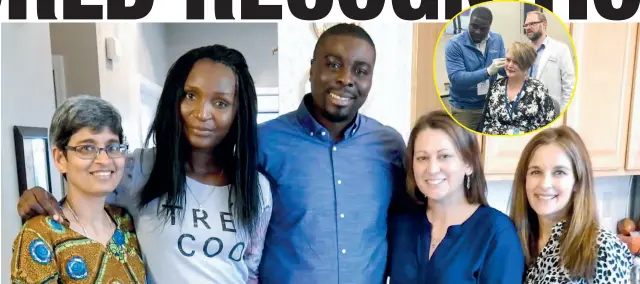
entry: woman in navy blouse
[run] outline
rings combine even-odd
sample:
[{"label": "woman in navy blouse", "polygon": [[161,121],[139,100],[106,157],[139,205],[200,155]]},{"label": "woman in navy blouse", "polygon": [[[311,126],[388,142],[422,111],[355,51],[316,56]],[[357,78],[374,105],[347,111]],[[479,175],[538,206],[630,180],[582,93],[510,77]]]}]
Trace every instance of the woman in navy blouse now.
[{"label": "woman in navy blouse", "polygon": [[486,198],[486,183],[480,161],[479,147],[475,136],[455,123],[445,111],[435,111],[420,118],[411,132],[407,154],[407,180],[408,192],[419,209],[413,212],[392,217],[390,224],[389,249],[389,270],[391,283],[522,283],[525,265],[522,248],[514,225],[506,215],[488,206]]}]

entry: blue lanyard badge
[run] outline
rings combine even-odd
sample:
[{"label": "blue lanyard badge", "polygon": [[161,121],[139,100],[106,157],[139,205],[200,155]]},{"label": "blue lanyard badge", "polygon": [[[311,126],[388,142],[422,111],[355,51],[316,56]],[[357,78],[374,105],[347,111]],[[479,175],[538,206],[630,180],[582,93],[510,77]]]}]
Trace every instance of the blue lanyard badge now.
[{"label": "blue lanyard badge", "polygon": [[509,78],[505,79],[505,90],[504,97],[505,105],[507,112],[509,115],[510,120],[513,121],[513,114],[519,102],[520,97],[524,90],[527,81],[525,80],[522,87],[520,91],[517,95],[513,103],[513,105],[509,103],[507,93],[508,79]]}]

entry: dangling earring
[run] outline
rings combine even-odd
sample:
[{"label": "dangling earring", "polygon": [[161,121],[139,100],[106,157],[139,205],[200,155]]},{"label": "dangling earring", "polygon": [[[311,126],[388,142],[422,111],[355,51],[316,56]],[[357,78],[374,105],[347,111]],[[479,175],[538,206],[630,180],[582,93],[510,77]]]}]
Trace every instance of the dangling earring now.
[{"label": "dangling earring", "polygon": [[469,190],[470,188],[470,181],[471,175],[465,175],[466,181],[466,189]]},{"label": "dangling earring", "polygon": [[234,144],[233,149],[233,156],[236,156],[236,144]]}]

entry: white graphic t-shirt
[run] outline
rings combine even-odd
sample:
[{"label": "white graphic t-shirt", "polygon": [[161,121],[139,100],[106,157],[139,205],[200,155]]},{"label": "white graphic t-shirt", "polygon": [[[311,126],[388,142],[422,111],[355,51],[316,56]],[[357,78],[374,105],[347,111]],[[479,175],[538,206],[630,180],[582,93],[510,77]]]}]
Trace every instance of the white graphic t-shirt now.
[{"label": "white graphic t-shirt", "polygon": [[[265,177],[260,174],[259,181],[263,199],[263,207],[261,211],[257,239],[250,240],[247,234],[233,218],[233,201],[229,197],[229,187],[205,185],[187,176],[186,185],[185,208],[167,206],[164,199],[156,199],[142,209],[138,209],[138,195],[145,183],[154,161],[154,149],[137,150],[128,158],[124,177],[112,202],[127,209],[134,219],[137,234],[147,269],[148,283],[219,283],[223,284],[244,283],[257,283],[257,275],[265,234],[270,217],[272,204],[269,184]],[[159,202],[172,213],[170,218],[165,219],[165,215],[159,215],[157,210]]]}]

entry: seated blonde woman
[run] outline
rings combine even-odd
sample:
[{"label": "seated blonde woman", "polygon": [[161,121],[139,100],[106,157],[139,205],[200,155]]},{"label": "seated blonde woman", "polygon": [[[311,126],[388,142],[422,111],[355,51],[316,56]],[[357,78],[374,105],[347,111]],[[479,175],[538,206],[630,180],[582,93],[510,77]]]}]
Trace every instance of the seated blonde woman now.
[{"label": "seated blonde woman", "polygon": [[547,88],[539,80],[527,77],[527,72],[536,59],[537,52],[530,43],[513,42],[506,53],[505,68],[506,76],[495,81],[490,87],[486,97],[481,132],[488,134],[521,134],[533,131],[552,122],[557,116],[553,100],[548,94]]},{"label": "seated blonde woman", "polygon": [[567,126],[544,130],[533,137],[523,151],[516,170],[511,201],[511,217],[516,225],[528,268],[525,283],[629,283],[632,256],[627,246],[618,239],[616,235],[600,228],[594,191],[593,176],[590,158],[583,142],[576,132]]},{"label": "seated blonde woman", "polygon": [[54,114],[50,128],[50,138],[55,165],[67,181],[67,196],[60,202],[65,216],[71,217],[67,222],[59,223],[47,216],[39,216],[29,219],[20,231],[13,244],[13,257],[11,263],[11,279],[13,283],[146,283],[146,274],[131,216],[122,208],[105,204],[106,197],[113,192],[123,175],[127,145],[123,143],[123,129],[121,125],[121,117],[113,106],[97,97],[80,96],[71,98],[61,105]]}]

